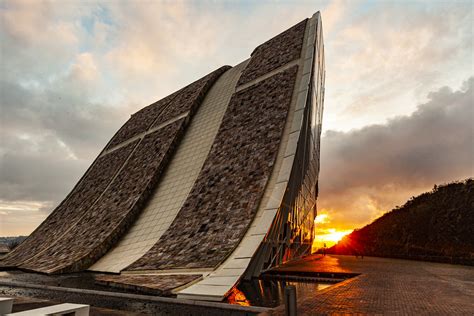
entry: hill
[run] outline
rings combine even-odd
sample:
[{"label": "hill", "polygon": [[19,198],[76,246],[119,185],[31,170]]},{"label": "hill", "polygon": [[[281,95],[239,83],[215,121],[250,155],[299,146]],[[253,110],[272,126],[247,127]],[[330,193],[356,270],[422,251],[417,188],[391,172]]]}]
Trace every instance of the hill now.
[{"label": "hill", "polygon": [[26,236],[17,236],[13,237],[0,237],[0,244],[3,244],[8,246],[11,250],[13,249],[25,239],[28,237]]},{"label": "hill", "polygon": [[474,265],[474,179],[468,179],[461,182],[456,182],[434,187],[432,191],[411,198],[406,204],[387,213],[370,224],[351,233],[334,246],[328,249],[328,253],[341,254],[363,254],[369,256],[373,256],[403,258]]}]

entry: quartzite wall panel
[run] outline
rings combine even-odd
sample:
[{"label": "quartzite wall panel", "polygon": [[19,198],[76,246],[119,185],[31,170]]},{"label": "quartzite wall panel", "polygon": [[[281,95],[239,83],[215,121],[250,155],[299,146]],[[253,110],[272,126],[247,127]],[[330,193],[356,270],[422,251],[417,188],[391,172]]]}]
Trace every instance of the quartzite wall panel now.
[{"label": "quartzite wall panel", "polygon": [[185,119],[181,119],[148,135],[142,140],[126,164],[94,207],[87,213],[85,217],[57,242],[43,252],[23,264],[21,268],[47,273],[79,271],[86,268],[106,252],[134,219],[147,197],[149,192],[153,188],[183,129]]},{"label": "quartzite wall panel", "polygon": [[213,268],[223,261],[237,245],[253,219],[274,162],[291,100],[297,69],[297,65],[233,95],[214,143],[195,184],[182,208],[170,227],[151,250],[127,269],[129,270],[147,270],[181,268]]},{"label": "quartzite wall panel", "polygon": [[[106,147],[112,151],[107,152],[98,158],[84,177],[65,200],[47,220],[20,246],[7,258],[1,262],[0,266],[17,266],[21,265],[25,268],[47,272],[56,272],[60,269],[71,269],[75,270],[86,267],[85,263],[90,264],[103,250],[98,251],[85,241],[76,249],[66,256],[61,251],[66,251],[75,244],[68,245],[68,237],[76,243],[81,243],[83,232],[89,227],[92,232],[96,231],[99,236],[94,242],[101,242],[104,233],[110,241],[102,243],[100,248],[108,249],[118,236],[122,229],[108,233],[98,222],[96,226],[88,226],[88,216],[96,217],[102,211],[101,206],[107,194],[97,201],[114,177],[116,173],[124,164],[139,139],[114,150],[112,147],[148,131],[156,121],[155,128],[178,115],[190,112],[185,119],[177,121],[179,126],[175,133],[163,136],[162,142],[168,142],[173,145],[177,142],[182,130],[189,121],[193,113],[202,101],[206,93],[218,77],[230,67],[224,66],[169,96],[137,112],[116,134]],[[153,154],[149,157],[151,166],[142,163],[141,168],[147,175],[156,176],[153,172],[148,174],[156,163],[160,164],[168,159],[172,152],[163,147],[165,157]],[[126,191],[121,191],[115,198],[116,202],[131,201],[130,192]],[[120,216],[116,218],[109,218],[105,225],[121,222]],[[90,253],[83,260],[82,256],[84,249],[89,249]],[[158,130],[168,130],[177,124],[170,124],[170,127],[166,126]],[[148,196],[144,194],[136,199],[144,200]],[[130,209],[130,214],[134,214],[138,210]],[[146,135],[145,141],[150,138]],[[119,178],[124,175],[120,173]],[[77,258],[81,259],[75,262]]]},{"label": "quartzite wall panel", "polygon": [[107,149],[111,148],[139,134],[147,131],[150,127],[159,125],[181,114],[191,110],[195,110],[197,106],[201,103],[203,98],[209,89],[218,77],[230,67],[228,66],[223,66],[211,73],[176,92],[160,100],[153,104],[142,109],[131,116],[131,117],[114,136],[108,145]]},{"label": "quartzite wall panel", "polygon": [[197,108],[202,102],[209,89],[224,72],[231,68],[230,66],[224,66],[190,85],[180,90],[180,91],[169,105],[162,112],[159,117],[153,125],[157,126],[177,116],[190,111],[191,113],[195,112]]},{"label": "quartzite wall panel", "polygon": [[180,142],[170,163],[161,177],[160,181],[140,215],[131,227],[115,246],[89,268],[89,270],[107,272],[119,272],[124,269],[142,256],[158,241],[161,236],[169,227],[184,203],[196,180],[211,148],[241,72],[245,67],[246,63],[242,63],[225,72],[210,89],[186,130],[185,134]]},{"label": "quartzite wall panel", "polygon": [[119,130],[114,136],[107,146],[107,150],[135,136],[147,131],[153,123],[164,108],[171,102],[175,95],[175,93],[160,100],[155,103],[144,108],[133,114],[130,118]]},{"label": "quartzite wall panel", "polygon": [[241,85],[251,81],[284,65],[296,59],[300,58],[302,50],[305,29],[307,20],[304,20],[296,25],[257,47],[252,54],[252,57],[248,65],[239,80],[238,84]]},{"label": "quartzite wall panel", "polygon": [[48,247],[77,222],[100,196],[131,153],[137,142],[132,142],[126,146],[122,147],[115,151],[97,158],[85,175],[66,198],[38,228],[3,261],[0,264],[3,266],[17,266],[34,255]]}]

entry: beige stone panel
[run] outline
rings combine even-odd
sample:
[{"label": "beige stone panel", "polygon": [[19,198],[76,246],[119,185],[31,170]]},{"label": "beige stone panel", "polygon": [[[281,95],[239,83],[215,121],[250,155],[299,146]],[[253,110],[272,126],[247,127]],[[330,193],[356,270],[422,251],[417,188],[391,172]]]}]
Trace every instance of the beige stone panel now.
[{"label": "beige stone panel", "polygon": [[187,197],[199,173],[211,147],[240,74],[246,63],[244,62],[229,70],[220,77],[208,93],[191,122],[175,154],[150,200],[138,219],[126,234],[113,249],[95,263],[88,270],[108,272],[119,272],[145,254],[159,239],[172,223]]},{"label": "beige stone panel", "polygon": [[[236,277],[239,273],[243,274],[248,266],[253,255],[258,245],[263,239],[275,216],[283,195],[293,163],[303,118],[303,113],[306,106],[306,96],[308,92],[310,73],[304,74],[303,67],[304,60],[313,57],[312,47],[308,44],[308,48],[297,62],[300,68],[295,84],[295,89],[284,132],[281,139],[280,148],[273,171],[254,221],[236,249],[222,265],[200,281],[178,292],[178,298],[188,299],[221,301],[236,282],[222,277],[227,276],[232,276]],[[320,17],[318,12],[310,20],[306,33],[315,32],[310,29],[315,27],[315,21]],[[314,45],[314,38],[308,39],[307,33],[304,40]],[[219,280],[219,286],[211,285],[214,279]]]}]

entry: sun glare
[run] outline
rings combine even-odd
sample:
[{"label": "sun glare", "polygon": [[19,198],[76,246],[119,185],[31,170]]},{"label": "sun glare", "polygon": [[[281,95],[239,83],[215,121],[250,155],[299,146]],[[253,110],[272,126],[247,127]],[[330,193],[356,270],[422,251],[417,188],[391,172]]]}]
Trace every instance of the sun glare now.
[{"label": "sun glare", "polygon": [[352,232],[354,230],[339,230],[336,228],[326,228],[316,227],[315,233],[315,237],[312,248],[314,252],[315,251],[325,246],[330,247],[336,244],[344,237]]},{"label": "sun glare", "polygon": [[319,236],[315,236],[321,241],[323,241],[328,242],[334,244],[341,240],[343,237],[351,233],[353,231],[351,230],[347,230],[339,231],[334,228],[330,228],[332,229],[327,229],[327,233],[323,234]]},{"label": "sun glare", "polygon": [[321,248],[326,244],[327,247],[330,247],[338,242],[345,236],[351,233],[353,230],[340,230],[334,227],[328,228],[332,226],[331,219],[330,215],[323,210],[323,212],[319,213],[314,220],[315,228],[315,239],[313,244],[313,248]]},{"label": "sun glare", "polygon": [[314,222],[316,224],[318,224],[327,223],[329,218],[328,215],[329,214],[318,214],[315,219]]}]

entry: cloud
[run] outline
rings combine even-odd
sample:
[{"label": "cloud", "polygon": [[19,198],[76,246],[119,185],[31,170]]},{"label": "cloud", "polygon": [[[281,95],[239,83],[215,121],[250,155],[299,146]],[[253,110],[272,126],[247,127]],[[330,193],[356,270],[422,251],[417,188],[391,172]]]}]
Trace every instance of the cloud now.
[{"label": "cloud", "polygon": [[81,30],[74,22],[73,16],[79,14],[69,5],[61,6],[45,1],[3,1],[0,10],[0,21],[1,29],[0,34],[2,79],[7,80],[40,81],[46,79],[44,75],[63,71],[74,56],[82,36]]},{"label": "cloud", "polygon": [[[113,39],[101,62],[105,71],[121,83],[125,97],[137,104],[153,102],[156,96],[162,97],[180,88],[185,84],[194,80],[225,64],[234,65],[248,58],[253,49],[258,45],[295,24],[303,18],[316,11],[317,6],[309,1],[303,1],[294,5],[283,3],[278,4],[263,2],[248,4],[213,3],[209,5],[177,1],[172,3],[168,2],[135,2],[103,5],[104,9],[113,17],[113,22],[108,28],[108,37]],[[95,23],[101,23],[98,18]]]},{"label": "cloud", "polygon": [[[345,15],[337,19],[337,23],[330,28],[330,33],[325,32],[326,63],[327,67],[326,86],[325,128],[345,131],[375,123],[382,123],[389,117],[414,112],[416,103],[425,102],[427,93],[441,86],[458,86],[466,78],[472,75],[473,61],[472,57],[474,32],[472,28],[473,12],[469,2],[444,3],[437,2],[430,5],[420,2],[405,3],[383,2],[361,4],[350,8]],[[341,13],[341,9],[332,11]],[[325,19],[323,10],[323,24]]]},{"label": "cloud", "polygon": [[335,0],[326,5],[321,11],[323,22],[323,30],[326,35],[332,34],[333,32],[337,32],[336,30],[338,26],[342,23],[346,22],[349,10],[354,10],[359,4],[360,6],[360,1],[352,0],[353,1],[343,0]]},{"label": "cloud", "polygon": [[[426,94],[436,86],[455,86],[472,73],[472,12],[468,4],[396,4],[383,2],[373,4],[362,1],[322,1],[210,3],[202,2],[136,2],[68,1],[59,3],[47,1],[5,0],[0,4],[0,69],[0,201],[0,212],[9,203],[22,206],[25,211],[7,219],[0,218],[1,223],[9,223],[8,231],[12,233],[13,226],[23,229],[21,223],[30,214],[38,222],[62,199],[112,135],[132,113],[224,64],[235,64],[247,58],[254,47],[318,10],[322,11],[326,57],[327,82],[324,127],[331,130],[345,131],[375,122],[383,124],[387,117],[413,112],[418,99],[426,103]],[[351,194],[359,206],[370,204],[373,213],[404,198],[394,199],[399,187],[387,185],[391,199],[383,202],[376,189],[369,195],[366,187],[354,188]],[[361,213],[359,223],[368,217]],[[0,235],[8,228],[4,225],[0,230]],[[333,138],[343,137],[332,131]]]},{"label": "cloud", "polygon": [[82,53],[77,56],[76,61],[72,67],[70,76],[73,82],[78,81],[82,83],[87,82],[93,82],[97,81],[100,75],[97,68],[96,62],[93,55],[90,53]]},{"label": "cloud", "polygon": [[[69,191],[111,136],[125,121],[130,114],[176,90],[225,63],[235,63],[247,58],[256,45],[297,22],[306,14],[305,5],[299,7],[299,15],[282,7],[265,4],[253,6],[250,11],[235,4],[217,4],[210,6],[180,2],[82,2],[53,3],[48,1],[2,1],[0,8],[1,29],[0,34],[1,55],[0,102],[0,209],[2,213],[0,235],[16,230],[20,233],[29,233],[32,228],[20,224],[28,215],[38,223]],[[272,15],[270,26],[268,16],[277,11],[284,22]],[[16,213],[20,205],[23,211]]]},{"label": "cloud", "polygon": [[44,209],[51,208],[52,205],[46,203],[32,202],[13,202],[0,200],[0,236],[15,236],[33,231],[44,218],[45,214]]},{"label": "cloud", "polygon": [[403,204],[409,197],[431,189],[433,185],[474,176],[474,127],[472,123],[474,116],[474,78],[470,77],[459,91],[453,91],[447,86],[429,94],[427,102],[418,106],[416,111],[410,115],[395,117],[385,124],[371,125],[347,132],[327,131],[322,139],[320,190],[319,208],[324,212],[328,212],[332,220],[331,224],[339,227],[354,228],[365,224],[398,205]]},{"label": "cloud", "polygon": [[0,83],[0,200],[6,202],[0,205],[0,209],[4,208],[7,202],[31,205],[28,210],[34,209],[34,205],[44,205],[36,211],[42,211],[42,218],[65,196],[113,134],[126,119],[132,110],[126,107],[115,107],[94,101],[101,78],[93,53],[79,53],[61,73],[54,73],[48,80],[36,81],[26,81],[22,78],[2,77]]}]

